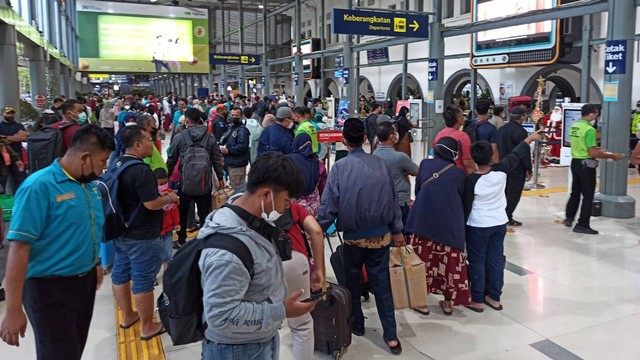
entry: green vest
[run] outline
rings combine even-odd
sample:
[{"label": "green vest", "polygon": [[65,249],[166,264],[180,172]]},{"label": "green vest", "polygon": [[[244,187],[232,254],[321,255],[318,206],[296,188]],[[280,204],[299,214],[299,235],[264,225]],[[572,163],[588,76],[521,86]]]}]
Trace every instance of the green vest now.
[{"label": "green vest", "polygon": [[571,147],[571,154],[573,159],[587,159],[592,158],[589,154],[588,148],[597,146],[596,139],[596,131],[590,123],[582,119],[570,127],[569,132]]},{"label": "green vest", "polygon": [[303,133],[305,133],[310,136],[312,144],[312,151],[317,154],[319,149],[318,143],[317,130],[314,124],[308,120],[304,120],[298,127],[295,132],[296,137],[297,136]]}]

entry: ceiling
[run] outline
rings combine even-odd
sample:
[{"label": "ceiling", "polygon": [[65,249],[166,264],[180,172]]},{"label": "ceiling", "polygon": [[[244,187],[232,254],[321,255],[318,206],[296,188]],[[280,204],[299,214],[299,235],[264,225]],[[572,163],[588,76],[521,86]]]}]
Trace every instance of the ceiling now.
[{"label": "ceiling", "polygon": [[[237,10],[240,2],[240,0],[157,0],[153,2],[150,0],[108,0],[108,1],[146,4],[164,6],[171,6],[175,5],[185,7],[207,8],[211,9],[215,8],[220,10],[223,6],[225,10]],[[260,10],[259,6],[262,5],[262,0],[242,0],[242,6],[245,11]],[[292,0],[267,0],[267,10],[273,10],[285,5],[290,4]]]}]

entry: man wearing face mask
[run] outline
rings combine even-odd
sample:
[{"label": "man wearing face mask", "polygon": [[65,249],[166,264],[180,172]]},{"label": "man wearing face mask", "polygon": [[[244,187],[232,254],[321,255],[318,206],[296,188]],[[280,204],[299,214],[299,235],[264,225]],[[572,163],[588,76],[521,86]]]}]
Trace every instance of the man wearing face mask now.
[{"label": "man wearing face mask", "polygon": [[564,222],[565,226],[572,227],[582,196],[582,204],[580,208],[580,216],[577,223],[573,229],[574,232],[592,235],[597,235],[599,232],[589,227],[596,182],[596,169],[598,165],[597,159],[612,159],[616,161],[621,160],[624,156],[623,154],[613,153],[597,147],[595,123],[599,115],[598,109],[592,104],[585,104],[581,111],[582,118],[570,127],[569,131],[572,159],[571,163],[572,185],[570,197],[566,206],[566,216]]},{"label": "man wearing face mask", "polygon": [[216,114],[213,120],[212,127],[212,133],[216,140],[220,142],[221,138],[226,132],[228,128],[227,118],[228,112],[227,107],[223,104],[219,104],[216,108]]},{"label": "man wearing face mask", "polygon": [[[213,180],[217,182],[218,188],[224,188],[223,172],[222,167],[222,157],[219,146],[215,138],[207,133],[207,127],[200,122],[201,118],[201,112],[194,108],[189,108],[185,114],[185,123],[187,127],[185,130],[175,136],[167,162],[168,169],[174,169],[179,159],[181,160],[180,170],[184,180],[185,153],[190,149],[189,140],[195,146],[199,146],[205,149],[208,155],[211,165],[214,169]],[[187,236],[187,225],[189,209],[192,203],[196,204],[201,225],[209,212],[211,204],[211,192],[204,194],[197,195],[185,193],[180,186],[178,193],[183,200],[179,208],[180,214],[181,229],[178,233],[178,244],[182,245],[186,242]],[[185,137],[189,137],[188,141]]]},{"label": "man wearing face mask", "polygon": [[[27,141],[27,133],[24,125],[15,121],[15,108],[8,106],[4,108],[3,116],[3,120],[0,124],[0,137],[5,143],[10,145],[12,149],[19,157],[22,162],[22,156],[23,151],[22,142]],[[9,172],[15,184],[16,189],[19,186],[25,177],[23,174],[24,168],[21,169],[16,163],[9,164]],[[0,185],[4,186],[7,184],[2,184]]]},{"label": "man wearing face mask", "polygon": [[352,333],[357,336],[363,336],[365,332],[365,320],[361,305],[360,277],[362,268],[365,264],[376,301],[376,305],[383,329],[383,337],[391,352],[397,356],[403,351],[398,338],[390,284],[389,265],[390,246],[392,241],[398,246],[404,246],[402,218],[392,176],[383,159],[363,151],[362,146],[366,139],[364,123],[359,118],[350,118],[344,122],[343,143],[349,151],[349,155],[334,164],[329,174],[326,186],[324,190],[318,215],[318,222],[325,232],[336,221],[338,231],[342,231],[344,239],[344,260],[345,281],[352,296],[352,311],[354,318],[352,324]]},{"label": "man wearing face mask", "polygon": [[265,227],[270,228],[290,206],[292,198],[300,196],[303,186],[302,175],[292,160],[280,154],[271,153],[258,158],[251,167],[245,193],[231,200],[232,207],[226,206],[210,214],[199,234],[199,240],[215,233],[230,234],[249,247],[254,264],[252,276],[237,255],[226,250],[218,249],[203,249],[198,263],[202,274],[203,303],[204,307],[203,317],[207,324],[202,343],[202,360],[209,360],[226,358],[267,360],[279,358],[279,339],[278,330],[285,318],[296,318],[309,313],[318,301],[300,302],[310,296],[302,290],[286,288],[281,257],[271,231],[262,231]]},{"label": "man wearing face mask", "polygon": [[294,126],[293,115],[292,109],[287,106],[282,106],[277,109],[276,116],[276,121],[274,125],[268,127],[261,133],[260,140],[258,147],[258,156],[271,151],[283,154],[289,154],[293,152],[293,142],[294,136],[292,130]]},{"label": "man wearing face mask", "polygon": [[[128,219],[129,225],[125,234],[113,241],[115,253],[112,275],[113,291],[116,303],[123,313],[123,322],[119,325],[126,329],[140,320],[141,326],[141,340],[148,340],[163,333],[164,329],[161,323],[152,321],[155,307],[153,291],[156,276],[160,269],[166,253],[161,233],[163,218],[163,207],[172,204],[179,204],[179,197],[174,193],[158,193],[156,178],[151,169],[142,160],[152,155],[154,145],[150,138],[149,132],[136,124],[125,128],[121,136],[121,141],[125,147],[125,154],[118,160],[117,167],[130,161],[140,162],[125,169],[119,177],[120,191],[117,195],[121,205],[124,218]],[[132,291],[134,296],[137,311],[133,311],[131,301]],[[133,280],[133,287],[129,284]]]},{"label": "man wearing face mask", "polygon": [[[528,151],[526,156],[520,159],[520,163],[511,172],[507,173],[506,196],[507,205],[506,210],[509,226],[522,226],[522,222],[518,221],[513,218],[513,214],[521,198],[522,192],[526,181],[530,180],[532,176],[532,164],[530,151]],[[528,137],[528,132],[523,128],[522,124],[526,119],[526,115],[525,110],[521,107],[515,107],[511,110],[510,117],[510,121],[498,130],[497,135],[497,144],[499,152],[499,159],[502,160],[508,155],[523,141]]]},{"label": "man wearing face mask", "polygon": [[405,225],[409,211],[409,203],[411,199],[411,184],[408,176],[416,176],[420,168],[405,153],[395,150],[394,146],[399,140],[399,135],[394,125],[389,122],[383,122],[377,126],[376,134],[380,142],[373,154],[383,159],[391,172],[398,201],[402,215],[402,220]]},{"label": "man wearing face mask", "polygon": [[101,286],[103,273],[98,256],[98,249],[104,221],[103,207],[99,192],[92,180],[102,173],[110,153],[114,148],[113,138],[105,130],[95,126],[85,126],[75,133],[69,148],[64,156],[26,179],[16,194],[12,221],[7,237],[11,242],[8,258],[6,280],[6,311],[0,327],[0,337],[9,345],[18,346],[20,337],[24,337],[27,324],[23,305],[34,333],[38,359],[81,359],[92,317],[96,290]]},{"label": "man wearing face mask", "polygon": [[[136,124],[141,127],[145,129],[151,135],[151,139],[155,144],[159,129],[158,124],[155,118],[148,114],[139,114],[136,119]],[[168,169],[162,155],[155,145],[151,156],[144,159],[144,162],[150,166],[152,171],[161,168],[168,172]]]},{"label": "man wearing face mask", "polygon": [[126,100],[124,101],[124,105],[123,107],[118,114],[116,119],[121,128],[125,126],[126,122],[125,119],[125,115],[130,112],[135,114],[135,112],[132,108],[130,100]]},{"label": "man wearing face mask", "polygon": [[[172,127],[173,131],[173,135],[175,136],[175,133],[178,132],[181,125],[180,123],[180,119],[185,113],[188,108],[188,103],[187,99],[182,98],[178,100],[178,109],[173,115]],[[172,138],[172,143],[173,141],[173,136]]]},{"label": "man wearing face mask", "polygon": [[85,112],[85,107],[81,102],[71,99],[66,101],[62,104],[61,109],[63,116],[63,120],[57,123],[51,125],[51,127],[59,129],[63,134],[63,153],[66,152],[70,145],[74,134],[80,127],[82,125],[87,122],[87,115]]},{"label": "man wearing face mask", "polygon": [[220,143],[221,147],[220,149],[224,157],[224,162],[228,169],[230,186],[232,189],[236,189],[241,185],[245,183],[246,173],[246,168],[249,162],[250,153],[249,150],[249,143],[250,135],[249,131],[242,122],[242,112],[240,108],[234,107],[231,111],[231,119],[232,123],[230,129],[223,135]]}]

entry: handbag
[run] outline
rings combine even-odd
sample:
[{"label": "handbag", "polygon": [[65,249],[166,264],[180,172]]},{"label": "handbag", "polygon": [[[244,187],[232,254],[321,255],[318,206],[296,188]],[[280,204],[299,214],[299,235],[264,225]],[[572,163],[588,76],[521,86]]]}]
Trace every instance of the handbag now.
[{"label": "handbag", "polygon": [[434,180],[438,178],[443,174],[456,165],[452,163],[442,169],[438,172],[433,174],[430,178],[421,183],[420,188],[422,188],[429,183]]}]

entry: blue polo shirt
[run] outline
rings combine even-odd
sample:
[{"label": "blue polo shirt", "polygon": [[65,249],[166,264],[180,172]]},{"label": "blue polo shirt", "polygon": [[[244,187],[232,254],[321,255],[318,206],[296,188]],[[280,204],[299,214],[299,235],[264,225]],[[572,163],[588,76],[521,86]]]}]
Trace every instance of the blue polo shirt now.
[{"label": "blue polo shirt", "polygon": [[7,237],[9,241],[19,241],[31,244],[27,273],[27,279],[32,278],[52,276],[70,276],[82,274],[92,269],[98,263],[98,248],[104,222],[104,216],[100,194],[94,183],[82,184],[72,178],[64,171],[57,160],[48,167],[33,174],[24,181],[16,193],[11,224]]}]

